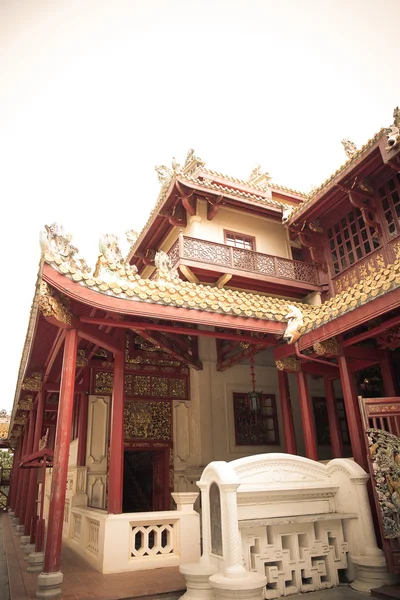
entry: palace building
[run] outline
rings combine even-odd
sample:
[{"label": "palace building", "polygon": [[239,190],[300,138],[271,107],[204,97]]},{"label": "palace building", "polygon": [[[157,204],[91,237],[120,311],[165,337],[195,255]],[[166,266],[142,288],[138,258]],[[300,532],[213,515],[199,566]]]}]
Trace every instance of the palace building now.
[{"label": "palace building", "polygon": [[[397,435],[400,429],[396,400],[399,394],[400,300],[400,112],[395,109],[393,126],[381,130],[361,148],[344,139],[346,162],[310,195],[277,185],[257,166],[245,181],[210,170],[191,150],[182,165],[156,167],[162,190],[142,232],[127,231],[131,251],[124,258],[115,235],[102,235],[97,263],[92,270],[59,225],[47,226],[41,238],[42,256],[21,362],[9,431],[9,445],[16,451],[9,499],[14,521],[26,544],[29,569],[38,571],[38,598],[61,593],[60,548],[64,542],[104,573],[152,568],[198,561],[200,554],[197,484],[211,461],[232,461],[259,454],[286,453],[316,461],[350,458],[369,474],[371,467],[365,430],[370,425]],[[395,534],[386,542],[376,494],[370,494],[372,515],[377,518],[378,543],[384,549],[388,572],[395,574],[400,568],[400,548]]]}]

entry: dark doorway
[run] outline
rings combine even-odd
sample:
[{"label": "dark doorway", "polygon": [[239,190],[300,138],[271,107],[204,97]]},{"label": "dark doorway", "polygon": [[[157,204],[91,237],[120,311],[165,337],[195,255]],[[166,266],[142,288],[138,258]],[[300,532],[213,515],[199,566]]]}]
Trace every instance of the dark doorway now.
[{"label": "dark doorway", "polygon": [[125,451],[124,456],[123,512],[147,512],[153,510],[153,461],[152,452],[146,451]]}]

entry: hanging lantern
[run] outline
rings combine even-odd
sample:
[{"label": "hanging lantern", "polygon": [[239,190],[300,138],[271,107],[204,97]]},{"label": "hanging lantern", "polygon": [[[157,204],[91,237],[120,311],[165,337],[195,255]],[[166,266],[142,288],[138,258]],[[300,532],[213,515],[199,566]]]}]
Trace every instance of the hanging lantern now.
[{"label": "hanging lantern", "polygon": [[258,392],[254,389],[256,384],[255,379],[254,355],[254,353],[250,357],[250,369],[252,384],[252,390],[246,394],[245,398],[246,402],[246,407],[248,411],[256,413],[260,412],[262,396],[262,392]]}]

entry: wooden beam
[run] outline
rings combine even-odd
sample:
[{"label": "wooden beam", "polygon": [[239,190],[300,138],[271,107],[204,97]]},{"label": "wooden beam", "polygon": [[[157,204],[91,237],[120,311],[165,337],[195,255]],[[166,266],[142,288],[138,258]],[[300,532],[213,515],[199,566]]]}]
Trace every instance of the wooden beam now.
[{"label": "wooden beam", "polygon": [[[117,345],[113,337],[104,333],[95,327],[91,327],[82,323],[79,319],[74,319],[75,323],[74,325],[78,332],[78,336],[102,347],[107,350],[114,353],[114,352],[118,351]],[[109,325],[113,326],[113,322],[110,322]]]},{"label": "wooden beam", "polygon": [[189,282],[199,284],[200,282],[199,280],[193,272],[188,266],[181,264],[180,263],[179,268],[179,269]]},{"label": "wooden beam", "polygon": [[387,330],[393,327],[400,325],[400,316],[397,316],[390,319],[373,328],[372,328],[353,337],[345,340],[342,342],[342,346],[345,347],[352,346],[367,339],[370,339]]},{"label": "wooden beam", "polygon": [[230,281],[233,275],[231,274],[226,273],[222,275],[219,278],[216,283],[216,287],[220,289],[224,287],[224,285]]},{"label": "wooden beam", "polygon": [[[135,331],[145,330],[150,331],[157,331],[180,334],[191,336],[203,337],[210,337],[222,339],[234,340],[253,343],[261,341],[265,338],[244,334],[240,334],[227,332],[203,330],[201,329],[169,325],[165,325],[161,323],[125,321],[116,322],[108,319],[94,317],[81,317],[79,322],[83,323],[99,325],[112,324],[113,327],[119,328],[123,327]],[[284,328],[287,326],[282,324]],[[240,329],[236,327],[235,330]]]},{"label": "wooden beam", "polygon": [[228,358],[218,361],[216,366],[216,370],[220,372],[224,371],[229,368],[241,362],[247,358],[258,353],[263,350],[271,344],[265,343],[257,343],[259,344],[249,345],[248,347],[243,349],[232,356]]},{"label": "wooden beam", "polygon": [[192,357],[187,353],[182,353],[178,352],[171,348],[165,340],[156,332],[151,334],[144,330],[140,330],[135,332],[139,334],[139,335],[156,346],[160,347],[169,354],[178,360],[192,367],[197,370],[202,370],[203,366],[201,362]]},{"label": "wooden beam", "polygon": [[49,353],[47,360],[45,364],[45,372],[43,378],[44,385],[48,379],[55,361],[64,342],[66,330],[60,329],[58,333],[55,341]]},{"label": "wooden beam", "polygon": [[383,351],[377,350],[376,348],[372,348],[363,346],[348,346],[343,349],[344,354],[347,358],[356,359],[365,359],[369,361],[373,361],[373,365],[374,364],[378,363],[384,355]]},{"label": "wooden beam", "polygon": [[207,201],[207,220],[212,221],[215,216],[216,216],[218,212],[223,199],[223,196],[219,196],[214,202],[211,202],[208,198]]}]

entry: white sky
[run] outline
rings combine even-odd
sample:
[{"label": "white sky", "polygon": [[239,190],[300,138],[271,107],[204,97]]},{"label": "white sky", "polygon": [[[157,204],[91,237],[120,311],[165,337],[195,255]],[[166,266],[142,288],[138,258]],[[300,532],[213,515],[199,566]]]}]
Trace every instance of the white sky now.
[{"label": "white sky", "polygon": [[399,45],[400,0],[0,0],[0,168],[2,287],[0,298],[2,319],[0,354],[2,398],[0,408],[11,408],[39,259],[38,235],[44,224],[56,221],[63,225],[90,264],[94,265],[100,233],[122,234],[128,228],[140,229],[156,199],[159,189],[154,164],[170,164],[173,155],[181,162],[190,147],[214,170],[245,178],[258,161],[281,184],[305,191],[320,183],[346,159],[340,141],[347,136],[360,146],[382,127],[391,125],[393,108],[400,104]]}]

